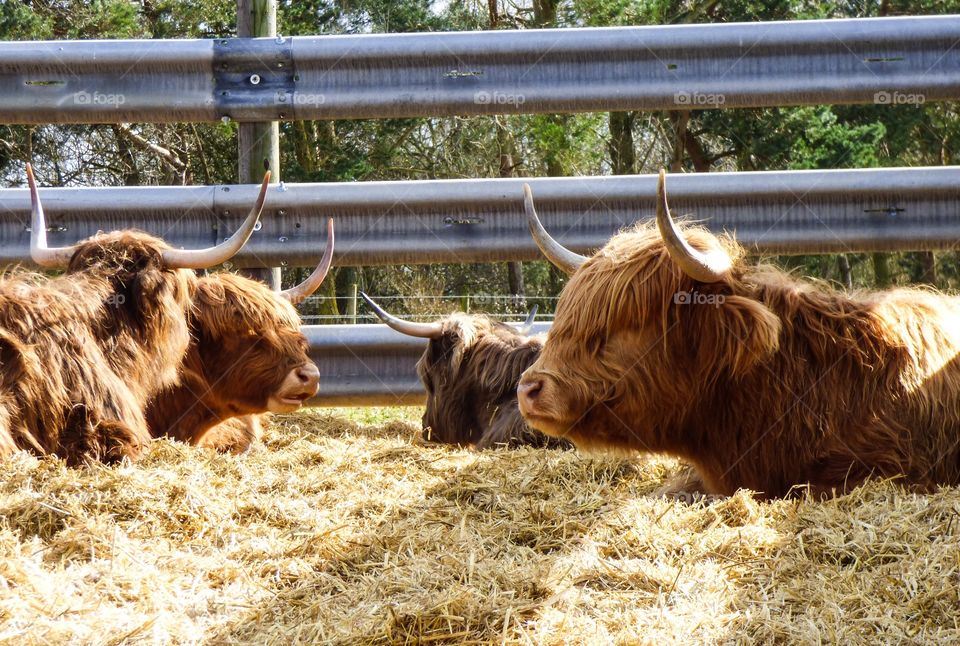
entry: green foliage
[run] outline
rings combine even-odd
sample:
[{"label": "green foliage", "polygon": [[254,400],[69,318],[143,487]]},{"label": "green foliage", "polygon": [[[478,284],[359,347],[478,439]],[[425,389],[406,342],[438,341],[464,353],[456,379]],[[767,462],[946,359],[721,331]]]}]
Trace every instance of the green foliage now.
[{"label": "green foliage", "polygon": [[885,126],[878,122],[860,125],[839,124],[837,117],[829,107],[794,109],[786,120],[786,126],[795,132],[803,130],[803,134],[795,138],[789,151],[788,167],[793,169],[854,168],[874,167],[879,165],[880,146],[886,132]]},{"label": "green foliage", "polygon": [[75,0],[63,2],[33,2],[11,1],[0,3],[0,40],[82,39],[105,38],[142,38],[151,36],[139,19],[136,5],[124,0],[95,0],[84,2]]},{"label": "green foliage", "polygon": [[0,40],[41,40],[53,38],[53,26],[49,20],[45,20],[43,16],[33,11],[27,3],[19,2],[0,2]]},{"label": "green foliage", "polygon": [[141,18],[149,32],[149,38],[181,38],[185,37],[212,38],[232,36],[236,33],[236,0],[206,0],[202,2],[178,0],[162,0],[142,3]]}]

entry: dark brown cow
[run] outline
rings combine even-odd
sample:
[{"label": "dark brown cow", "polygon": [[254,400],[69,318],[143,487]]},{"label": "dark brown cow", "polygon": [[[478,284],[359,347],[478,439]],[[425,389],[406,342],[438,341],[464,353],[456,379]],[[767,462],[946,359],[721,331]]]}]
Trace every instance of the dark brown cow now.
[{"label": "dark brown cow", "polygon": [[103,234],[69,248],[51,249],[46,245],[46,224],[31,167],[26,167],[32,202],[31,255],[38,266],[54,268],[68,265],[72,273],[52,279],[24,272],[8,273],[0,282],[0,453],[5,455],[15,448],[59,455],[74,465],[87,458],[108,461],[138,457],[149,438],[142,407],[160,388],[174,381],[190,339],[185,317],[198,281],[192,268],[224,261],[243,246],[255,226],[264,194],[239,231],[217,248],[199,251],[177,251],[155,237],[133,231]]},{"label": "dark brown cow", "polygon": [[483,315],[455,314],[437,322],[426,324],[404,321],[387,313],[365,294],[360,294],[373,310],[389,327],[407,335],[429,339],[427,347],[417,364],[418,373],[427,393],[426,411],[423,417],[423,438],[429,441],[472,446],[482,449],[498,446],[529,446],[567,449],[570,443],[549,437],[529,427],[522,418],[517,407],[516,388],[521,374],[539,355],[543,342],[542,337],[528,337],[526,332],[532,324],[536,309],[521,330]]},{"label": "dark brown cow", "polygon": [[[567,253],[560,260],[577,268],[561,296],[551,334],[538,360],[523,374],[518,391],[520,408],[529,424],[551,435],[571,439],[579,447],[607,447],[662,452],[682,457],[696,467],[709,494],[729,494],[747,487],[767,497],[784,496],[796,485],[809,484],[812,491],[823,495],[847,490],[870,476],[895,477],[921,490],[960,482],[960,300],[925,290],[899,289],[881,292],[841,293],[821,283],[800,280],[772,266],[743,263],[744,250],[730,237],[716,237],[702,227],[675,225],[670,215],[661,172],[657,203],[657,228],[644,224],[615,236],[589,260]],[[559,249],[539,225],[529,188],[525,187],[529,222],[548,258]]]},{"label": "dark brown cow", "polygon": [[323,259],[311,275],[302,284],[277,294],[258,281],[227,273],[215,274],[200,278],[188,322],[192,340],[182,365],[180,383],[164,390],[148,405],[147,418],[154,437],[169,436],[179,440],[224,451],[242,452],[261,436],[261,423],[257,414],[293,412],[318,391],[319,371],[308,355],[308,344],[300,329],[300,319],[293,305],[313,293],[321,284],[331,265],[334,246],[333,220],[329,220],[327,244]]}]

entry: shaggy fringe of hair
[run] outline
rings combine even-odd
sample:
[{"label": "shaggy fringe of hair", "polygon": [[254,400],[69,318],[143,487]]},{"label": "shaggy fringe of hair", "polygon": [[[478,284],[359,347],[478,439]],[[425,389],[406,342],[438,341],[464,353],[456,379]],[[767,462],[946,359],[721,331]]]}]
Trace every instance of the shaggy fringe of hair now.
[{"label": "shaggy fringe of hair", "polygon": [[291,369],[308,361],[307,342],[300,330],[300,318],[292,304],[261,283],[231,273],[217,273],[200,278],[190,314],[191,340],[183,365],[182,382],[163,391],[149,405],[147,415],[151,435],[155,437],[168,436],[182,441],[236,453],[246,450],[262,433],[261,414],[266,412],[267,398],[278,390]]}]

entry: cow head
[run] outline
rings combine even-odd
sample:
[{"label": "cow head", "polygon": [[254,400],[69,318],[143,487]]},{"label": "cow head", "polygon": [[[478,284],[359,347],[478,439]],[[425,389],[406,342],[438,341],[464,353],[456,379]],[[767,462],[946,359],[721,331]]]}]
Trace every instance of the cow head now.
[{"label": "cow head", "polygon": [[300,319],[293,305],[317,290],[330,268],[334,246],[333,221],[329,220],[326,250],[320,264],[302,284],[278,294],[260,282],[229,273],[215,274],[199,278],[191,318],[193,341],[188,362],[192,369],[201,372],[208,392],[204,396],[214,398],[212,405],[235,415],[243,415],[267,412],[284,413],[295,411],[308,399],[317,393],[319,385],[319,370],[309,357],[307,340],[300,330]]},{"label": "cow head", "polygon": [[523,375],[518,388],[519,409],[530,425],[550,435],[566,437],[580,446],[612,446],[661,451],[671,449],[671,433],[721,379],[735,379],[778,348],[780,320],[758,300],[748,296],[742,281],[742,249],[729,237],[718,238],[702,227],[677,225],[670,216],[662,171],[658,188],[656,227],[645,223],[615,236],[591,258],[578,257],[549,238],[537,218],[529,188],[525,187],[528,222],[546,256],[573,274],[561,295],[550,336],[539,358]]},{"label": "cow head", "polygon": [[32,169],[28,163],[27,174],[31,197],[31,257],[40,267],[65,270],[70,274],[82,274],[99,280],[105,285],[100,290],[102,319],[94,332],[110,346],[108,357],[113,367],[130,378],[143,401],[161,386],[176,382],[179,364],[188,347],[189,335],[186,318],[197,283],[195,269],[227,261],[244,245],[255,228],[265,199],[270,173],[266,172],[257,201],[238,230],[224,242],[211,248],[199,250],[179,250],[148,234],[130,230],[101,233],[69,247],[52,248],[47,245],[45,217]]},{"label": "cow head", "polygon": [[531,364],[539,352],[542,344],[540,339],[527,336],[536,312],[532,312],[526,323],[519,327],[495,321],[484,315],[454,314],[440,321],[427,324],[404,321],[387,313],[366,295],[362,294],[365,301],[386,324],[404,334],[428,339],[428,344],[416,367],[427,394],[426,408],[422,422],[424,440],[463,445],[471,445],[477,443],[500,408],[513,403],[520,374]]}]

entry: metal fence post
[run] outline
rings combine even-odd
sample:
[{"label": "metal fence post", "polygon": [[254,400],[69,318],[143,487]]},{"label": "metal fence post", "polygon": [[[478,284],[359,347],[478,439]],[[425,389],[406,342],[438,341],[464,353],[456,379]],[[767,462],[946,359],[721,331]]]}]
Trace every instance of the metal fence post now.
[{"label": "metal fence post", "polygon": [[347,318],[351,324],[356,324],[357,320],[357,307],[358,285],[355,283],[351,283],[350,288],[350,293],[347,308]]},{"label": "metal fence post", "polygon": [[[270,169],[272,176],[273,183],[280,182],[279,154],[279,125],[277,121],[254,123],[240,123],[238,135],[239,177],[240,183],[259,184],[265,171]],[[276,0],[238,0],[238,37],[269,37],[276,36]],[[266,283],[275,291],[281,288],[281,267],[271,268],[250,268],[242,270],[243,274]],[[254,87],[262,82],[259,74],[251,74],[247,82]]]}]

